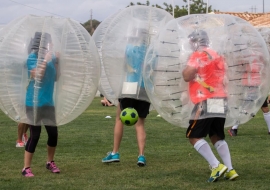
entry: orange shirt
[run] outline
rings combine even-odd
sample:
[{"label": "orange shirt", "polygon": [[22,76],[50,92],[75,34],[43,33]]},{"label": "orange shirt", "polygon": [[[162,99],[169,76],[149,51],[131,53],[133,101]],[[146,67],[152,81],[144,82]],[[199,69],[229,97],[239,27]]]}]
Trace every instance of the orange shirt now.
[{"label": "orange shirt", "polygon": [[218,97],[225,97],[227,96],[225,91],[223,82],[225,74],[225,63],[224,58],[211,49],[206,48],[201,51],[194,52],[189,58],[188,65],[197,69],[197,73],[195,79],[189,82],[189,90],[191,101],[195,104],[200,102],[209,98]]},{"label": "orange shirt", "polygon": [[257,61],[255,57],[254,57],[251,64],[247,64],[246,67],[246,72],[243,74],[242,85],[249,86],[259,86],[261,83],[261,77],[260,72],[263,66],[261,62],[260,64],[259,61]]}]

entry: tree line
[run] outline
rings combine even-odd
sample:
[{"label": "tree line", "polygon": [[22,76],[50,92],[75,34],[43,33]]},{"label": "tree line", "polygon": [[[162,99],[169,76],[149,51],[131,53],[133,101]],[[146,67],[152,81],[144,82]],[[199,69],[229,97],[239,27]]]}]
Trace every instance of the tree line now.
[{"label": "tree line", "polygon": [[[170,13],[171,14],[173,14],[173,9],[174,11],[174,17],[177,18],[183,16],[188,15],[188,0],[183,0],[184,4],[181,7],[178,5],[173,6],[172,4],[169,4],[165,2],[164,1],[163,5],[153,4],[152,6],[149,0],[147,0],[146,3],[137,2],[137,3],[130,2],[130,4],[126,7],[137,5],[143,5],[150,6],[162,9]],[[207,3],[202,0],[190,0],[190,14],[199,14],[206,13],[207,11]],[[89,19],[88,21],[82,24],[91,35],[92,35],[94,31],[98,26],[100,23],[100,21],[94,20],[93,19],[91,23]],[[217,11],[219,10],[213,10],[211,5],[209,6],[208,7],[208,12]]]}]

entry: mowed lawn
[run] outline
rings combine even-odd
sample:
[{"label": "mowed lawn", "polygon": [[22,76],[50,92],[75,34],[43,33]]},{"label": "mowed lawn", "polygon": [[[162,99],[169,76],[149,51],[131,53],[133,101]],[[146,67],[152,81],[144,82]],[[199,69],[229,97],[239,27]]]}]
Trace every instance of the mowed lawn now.
[{"label": "mowed lawn", "polygon": [[[21,174],[23,163],[24,148],[15,148],[15,143],[17,136],[17,124],[1,112],[0,117],[0,189],[22,190],[27,189],[33,190],[52,189],[76,189],[102,190],[137,189],[157,190],[168,189],[199,189],[216,190],[229,189],[236,190],[269,189],[270,169],[270,136],[267,132],[267,128],[261,111],[259,111],[255,118],[240,127],[238,137],[230,137],[227,132],[228,128],[226,128],[226,139],[230,147],[233,165],[240,176],[236,181],[227,181],[221,178],[215,183],[207,183],[210,172],[207,162],[196,152],[185,137],[185,129],[173,126],[158,116],[156,111],[151,111],[146,121],[147,141],[145,153],[147,161],[147,166],[142,168],[137,167],[137,144],[134,127],[125,127],[124,135],[121,146],[119,163],[103,164],[101,160],[107,152],[112,150],[113,140],[113,131],[116,107],[103,107],[100,103],[101,98],[96,97],[87,110],[75,120],[68,124],[59,127],[59,141],[55,158],[55,162],[61,170],[61,174],[52,174],[45,168],[46,158],[46,146],[47,136],[45,128],[42,128],[42,134],[33,159],[32,170],[35,176],[34,178],[24,178]],[[105,119],[109,115],[112,119]]]}]

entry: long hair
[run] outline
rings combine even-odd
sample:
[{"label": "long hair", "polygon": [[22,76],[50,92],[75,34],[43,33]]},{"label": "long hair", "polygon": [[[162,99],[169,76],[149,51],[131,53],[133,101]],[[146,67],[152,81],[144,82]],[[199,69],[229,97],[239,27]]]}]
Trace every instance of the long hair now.
[{"label": "long hair", "polygon": [[48,48],[48,44],[52,42],[51,37],[51,35],[47,33],[37,32],[35,32],[35,35],[33,39],[32,38],[30,43],[31,45],[31,52],[38,53],[39,50],[49,50]]}]

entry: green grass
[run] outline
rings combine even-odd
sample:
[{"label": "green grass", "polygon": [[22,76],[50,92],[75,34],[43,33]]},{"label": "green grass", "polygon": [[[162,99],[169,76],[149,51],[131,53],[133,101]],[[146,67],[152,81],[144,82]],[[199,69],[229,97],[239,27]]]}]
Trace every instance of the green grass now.
[{"label": "green grass", "polygon": [[[124,135],[121,146],[121,163],[101,164],[101,160],[107,152],[112,150],[113,136],[113,131],[116,109],[115,107],[103,107],[100,103],[100,98],[95,98],[87,110],[73,122],[59,127],[59,141],[55,158],[56,163],[61,170],[61,174],[53,174],[45,169],[46,157],[46,145],[47,135],[44,127],[33,159],[32,168],[35,177],[30,179],[22,177],[21,172],[23,165],[24,148],[15,148],[15,143],[17,136],[17,124],[2,113],[0,115],[0,190],[10,189],[14,190],[33,189],[41,190],[46,189],[85,189],[96,190],[145,189],[149,190],[172,189],[203,189],[212,190],[219,189],[248,190],[269,189],[270,167],[269,163],[270,151],[270,137],[267,133],[267,128],[261,111],[259,111],[255,118],[240,127],[238,136],[233,138],[226,134],[226,139],[230,147],[233,165],[240,176],[236,181],[226,181],[222,179],[215,183],[210,184],[206,182],[210,174],[207,163],[193,148],[185,137],[185,129],[173,126],[161,118],[156,117],[156,111],[152,111],[146,120],[147,140],[145,155],[147,159],[147,166],[143,168],[137,167],[137,145],[134,127],[125,127]],[[112,119],[104,119],[108,115],[112,116]]]}]

